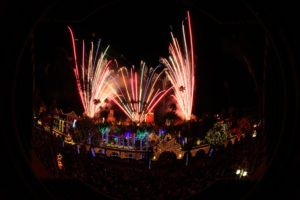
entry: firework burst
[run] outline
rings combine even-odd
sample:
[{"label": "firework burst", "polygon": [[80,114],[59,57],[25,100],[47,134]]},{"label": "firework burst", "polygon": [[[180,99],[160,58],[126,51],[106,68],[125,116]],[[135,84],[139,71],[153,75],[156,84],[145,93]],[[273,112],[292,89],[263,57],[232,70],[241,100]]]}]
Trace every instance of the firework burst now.
[{"label": "firework burst", "polygon": [[193,42],[191,24],[189,11],[187,12],[188,30],[188,38],[186,35],[186,29],[183,21],[182,24],[183,44],[184,45],[180,46],[177,38],[176,39],[171,31],[172,42],[169,46],[169,54],[170,52],[169,60],[162,58],[160,60],[167,68],[166,74],[173,87],[174,92],[174,96],[181,110],[184,115],[185,120],[190,120],[192,115],[192,111],[194,92],[195,81],[194,72],[194,67],[195,69],[194,63]]},{"label": "firework burst", "polygon": [[156,73],[161,66],[159,65],[154,69],[152,68],[148,69],[145,62],[141,61],[141,69],[139,78],[138,73],[135,71],[134,66],[129,70],[125,67],[121,67],[118,71],[117,76],[113,80],[115,87],[112,87],[112,91],[114,95],[111,99],[131,120],[137,123],[142,122],[145,118],[148,113],[152,112],[155,107],[161,100],[171,89],[172,87],[165,90],[156,87],[159,79],[164,72],[164,69],[160,73]]},{"label": "firework burst", "polygon": [[[82,44],[82,48],[81,63],[79,63],[77,57],[77,53],[75,41],[72,29],[68,26],[71,35],[73,50],[75,64],[75,68],[73,69],[76,80],[77,87],[78,91],[81,101],[83,107],[86,115],[91,118],[98,112],[100,107],[105,104],[108,97],[112,95],[111,84],[110,76],[113,71],[109,69],[111,62],[111,60],[106,59],[106,55],[109,45],[98,57],[98,53],[101,40],[99,39],[97,46],[96,52],[94,52],[94,45],[92,41],[87,61],[85,58],[85,43],[83,39]],[[81,67],[78,66],[81,65]]]}]

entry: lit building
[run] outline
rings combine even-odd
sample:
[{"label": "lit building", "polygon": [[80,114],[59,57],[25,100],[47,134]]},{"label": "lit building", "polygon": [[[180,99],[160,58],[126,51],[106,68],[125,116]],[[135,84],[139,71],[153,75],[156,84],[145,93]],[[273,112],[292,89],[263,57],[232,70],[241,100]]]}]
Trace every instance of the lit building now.
[{"label": "lit building", "polygon": [[114,110],[111,109],[109,112],[107,119],[107,122],[115,122],[116,120],[114,116]]},{"label": "lit building", "polygon": [[53,120],[53,130],[60,133],[67,134],[69,133],[71,128],[74,127],[74,121],[76,122],[78,119],[78,117],[74,111],[67,113],[62,113],[64,112],[60,109],[61,110],[56,109],[55,112],[56,113]]},{"label": "lit building", "polygon": [[152,112],[150,112],[146,114],[145,121],[147,123],[154,123],[154,113]]}]

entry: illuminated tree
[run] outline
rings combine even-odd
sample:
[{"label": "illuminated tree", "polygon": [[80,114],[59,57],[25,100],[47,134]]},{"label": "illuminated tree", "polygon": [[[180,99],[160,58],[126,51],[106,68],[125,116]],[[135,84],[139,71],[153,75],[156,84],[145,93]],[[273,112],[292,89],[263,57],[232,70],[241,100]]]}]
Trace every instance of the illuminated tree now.
[{"label": "illuminated tree", "polygon": [[231,137],[230,133],[224,124],[218,122],[213,125],[213,126],[207,133],[205,137],[205,139],[210,146],[223,146],[224,142],[230,138]]}]

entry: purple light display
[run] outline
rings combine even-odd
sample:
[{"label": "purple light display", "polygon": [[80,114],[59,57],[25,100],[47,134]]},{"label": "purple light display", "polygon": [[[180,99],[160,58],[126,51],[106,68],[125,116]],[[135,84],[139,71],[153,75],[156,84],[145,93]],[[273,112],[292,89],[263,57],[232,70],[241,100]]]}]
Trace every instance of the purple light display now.
[{"label": "purple light display", "polygon": [[131,132],[128,132],[128,131],[124,133],[124,137],[127,138],[131,138]]},{"label": "purple light display", "polygon": [[185,155],[187,155],[186,158],[186,166],[188,166],[188,154]]},{"label": "purple light display", "polygon": [[146,151],[148,151],[148,134],[147,134],[145,139],[146,141]]},{"label": "purple light display", "polygon": [[93,147],[91,147],[91,152],[93,157],[96,157],[96,155]]},{"label": "purple light display", "polygon": [[140,139],[140,150],[142,150],[142,139]]},{"label": "purple light display", "polygon": [[133,135],[132,148],[133,149],[135,149],[135,135]]},{"label": "purple light display", "polygon": [[107,131],[106,133],[106,144],[110,143],[109,142],[109,136],[108,138],[109,135]]},{"label": "purple light display", "polygon": [[129,150],[130,149],[129,146],[129,137],[127,137],[127,149]]},{"label": "purple light display", "polygon": [[88,143],[91,144],[91,139],[90,134],[91,136],[91,131],[88,132],[89,138],[88,139]]}]

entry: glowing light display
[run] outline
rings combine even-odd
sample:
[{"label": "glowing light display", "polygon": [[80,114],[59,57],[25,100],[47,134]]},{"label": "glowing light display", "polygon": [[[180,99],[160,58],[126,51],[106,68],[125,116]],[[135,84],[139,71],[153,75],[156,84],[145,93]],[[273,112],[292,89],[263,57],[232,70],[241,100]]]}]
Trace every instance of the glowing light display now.
[{"label": "glowing light display", "polygon": [[60,153],[57,155],[57,164],[60,170],[62,170],[63,169],[62,156]]},{"label": "glowing light display", "polygon": [[72,125],[73,128],[76,128],[76,124],[77,120],[75,118]]},{"label": "glowing light display", "polygon": [[118,72],[117,76],[113,80],[115,87],[111,87],[114,95],[111,99],[132,121],[139,123],[143,121],[148,113],[150,113],[165,95],[170,91],[172,87],[165,90],[161,90],[160,88],[156,89],[156,85],[164,70],[159,73],[155,72],[162,66],[158,66],[154,69],[150,68],[149,71],[145,63],[146,62],[141,61],[141,71],[138,79],[138,73],[134,70],[134,66],[128,71],[126,67],[121,67]]},{"label": "glowing light display", "polygon": [[184,116],[185,120],[190,120],[192,115],[193,100],[194,96],[195,82],[195,78],[194,74],[195,70],[194,61],[193,42],[191,24],[190,15],[188,10],[187,14],[188,28],[188,32],[189,34],[187,38],[184,23],[182,21],[183,46],[180,46],[177,37],[176,39],[171,31],[172,42],[169,46],[169,54],[170,52],[169,60],[162,58],[160,60],[167,68],[166,74],[173,86],[175,100],[176,100]]},{"label": "glowing light display", "polygon": [[[111,61],[106,58],[106,54],[109,46],[98,56],[98,52],[100,44],[100,39],[97,45],[96,53],[94,53],[94,45],[92,41],[89,54],[88,59],[85,59],[86,54],[85,49],[85,43],[83,39],[82,44],[82,49],[81,64],[78,63],[76,45],[72,29],[68,26],[71,36],[74,58],[75,65],[74,72],[76,80],[77,87],[79,94],[85,113],[88,117],[93,118],[95,114],[104,103],[105,105],[105,101],[111,94],[111,87],[109,78],[112,72],[109,68]],[[78,66],[81,65],[81,68]]]}]

